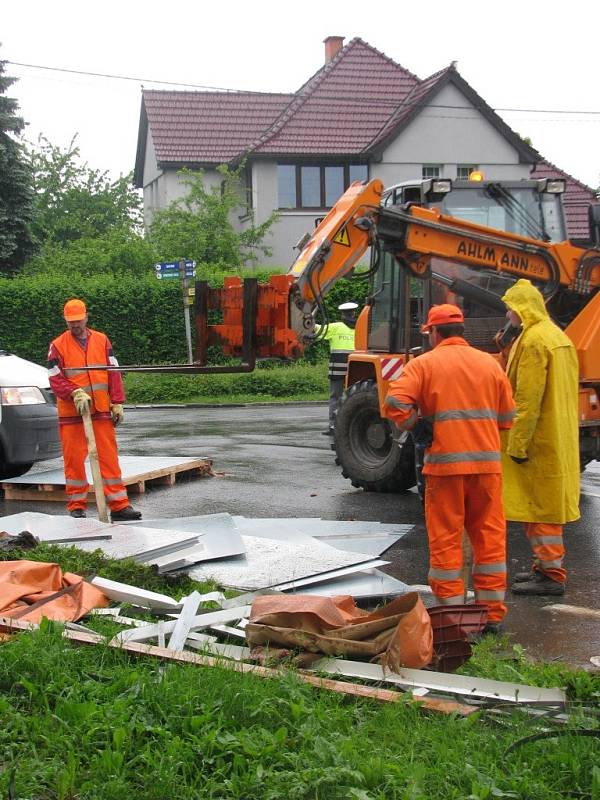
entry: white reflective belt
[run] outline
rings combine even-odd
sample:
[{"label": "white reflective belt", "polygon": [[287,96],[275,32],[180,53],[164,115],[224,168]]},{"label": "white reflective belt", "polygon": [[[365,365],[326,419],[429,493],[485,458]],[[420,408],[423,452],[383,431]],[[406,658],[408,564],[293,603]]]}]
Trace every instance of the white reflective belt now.
[{"label": "white reflective belt", "polygon": [[464,462],[477,462],[500,461],[500,452],[496,451],[470,451],[466,452],[458,452],[429,454],[425,456],[424,462],[432,464],[442,464]]},{"label": "white reflective belt", "polygon": [[489,574],[506,573],[507,570],[505,562],[493,562],[495,563],[477,564],[473,563],[472,572],[474,574],[479,574],[484,575]]},{"label": "white reflective belt", "polygon": [[442,581],[449,580],[456,580],[461,578],[462,569],[448,569],[430,568],[428,575],[429,578]]},{"label": "white reflective belt", "polygon": [[127,493],[124,489],[120,491],[115,493],[106,493],[106,499],[110,500],[108,501],[113,501],[121,499],[127,499]]},{"label": "white reflective belt", "polygon": [[464,595],[459,595],[445,598],[441,598],[434,594],[436,600],[439,605],[462,605],[464,602]]},{"label": "white reflective belt", "polygon": [[505,592],[502,590],[495,591],[489,590],[481,590],[475,589],[475,599],[485,601],[503,601],[505,597]]}]

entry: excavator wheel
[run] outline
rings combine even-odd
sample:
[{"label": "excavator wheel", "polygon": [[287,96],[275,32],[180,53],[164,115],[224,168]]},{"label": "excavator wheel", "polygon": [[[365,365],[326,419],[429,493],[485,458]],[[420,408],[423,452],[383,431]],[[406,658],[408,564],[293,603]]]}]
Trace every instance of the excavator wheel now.
[{"label": "excavator wheel", "polygon": [[393,424],[380,416],[377,386],[373,379],[353,384],[344,395],[337,410],[334,443],[337,463],[341,466],[343,476],[351,481],[353,486],[368,491],[391,493],[406,491],[416,484],[413,442],[409,436],[401,446],[398,441],[398,433]]}]

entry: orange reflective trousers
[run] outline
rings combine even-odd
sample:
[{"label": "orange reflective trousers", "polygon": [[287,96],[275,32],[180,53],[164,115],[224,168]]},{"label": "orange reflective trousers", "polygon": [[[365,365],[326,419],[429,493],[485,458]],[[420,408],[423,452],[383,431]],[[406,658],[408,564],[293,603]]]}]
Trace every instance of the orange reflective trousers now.
[{"label": "orange reflective trousers", "polygon": [[[85,467],[85,460],[88,454],[87,442],[82,420],[59,425],[64,461],[64,468],[68,501],[67,507],[69,511],[86,508],[89,488]],[[129,504],[127,493],[122,481],[114,426],[111,419],[93,418],[93,426],[96,442],[100,469],[103,481],[104,493],[111,511],[121,510]]]},{"label": "orange reflective trousers", "polygon": [[467,530],[473,553],[473,583],[476,602],[485,604],[489,609],[488,620],[493,623],[502,620],[507,612],[504,603],[507,577],[506,570],[506,526],[503,508],[501,475],[496,473],[456,475],[427,475],[425,491],[425,513],[430,552],[429,583],[439,605],[459,605],[464,603],[464,586],[461,574],[463,563],[462,541],[463,529]]},{"label": "orange reflective trousers", "polygon": [[566,583],[566,571],[562,566],[565,553],[563,538],[563,526],[558,524],[531,522],[533,523],[525,523],[525,531],[533,552],[534,558],[532,570],[540,572],[557,582]]}]

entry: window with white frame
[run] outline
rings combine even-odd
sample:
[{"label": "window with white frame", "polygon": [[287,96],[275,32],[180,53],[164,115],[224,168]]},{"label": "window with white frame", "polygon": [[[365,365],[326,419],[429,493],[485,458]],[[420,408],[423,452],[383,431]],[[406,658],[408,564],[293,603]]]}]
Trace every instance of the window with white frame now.
[{"label": "window with white frame", "polygon": [[331,208],[351,183],[357,180],[364,181],[368,180],[368,164],[338,164],[311,165],[311,164],[277,164],[278,200],[278,208],[283,209],[305,208],[310,209]]},{"label": "window with white frame", "polygon": [[467,165],[458,164],[457,167],[457,179],[462,180],[468,180],[471,173],[478,170],[478,166],[473,164]]},{"label": "window with white frame", "polygon": [[437,164],[424,164],[422,167],[422,179],[431,178],[439,178],[441,174],[441,165]]}]

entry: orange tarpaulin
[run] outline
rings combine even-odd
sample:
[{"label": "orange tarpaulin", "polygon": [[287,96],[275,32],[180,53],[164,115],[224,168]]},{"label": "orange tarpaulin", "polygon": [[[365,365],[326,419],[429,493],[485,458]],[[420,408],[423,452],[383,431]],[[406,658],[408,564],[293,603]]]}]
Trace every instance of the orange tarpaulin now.
[{"label": "orange tarpaulin", "polygon": [[59,621],[75,621],[86,615],[93,608],[109,606],[108,598],[98,589],[73,573],[63,573],[58,564],[24,560],[0,562],[0,615],[38,623],[43,617]]},{"label": "orange tarpaulin", "polygon": [[351,596],[325,597],[310,595],[267,595],[258,597],[253,601],[250,622],[244,630],[250,646],[277,645],[287,647],[299,647],[312,653],[341,654],[377,660],[390,669],[396,670],[403,666],[421,668],[431,661],[433,653],[433,636],[430,618],[417,593],[413,592],[399,597],[377,611],[369,613],[358,608]]}]

